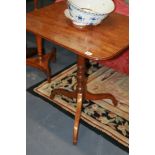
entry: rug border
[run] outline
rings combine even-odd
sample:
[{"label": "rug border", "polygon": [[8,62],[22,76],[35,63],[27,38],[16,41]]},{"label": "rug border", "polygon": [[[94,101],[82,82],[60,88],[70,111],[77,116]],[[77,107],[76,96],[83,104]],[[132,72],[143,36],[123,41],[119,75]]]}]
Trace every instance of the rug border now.
[{"label": "rug border", "polygon": [[[46,98],[45,98],[34,91],[32,90],[36,87],[42,83],[46,81],[46,79],[43,80],[26,89],[26,91],[30,93],[35,96],[40,98],[46,102],[59,110],[73,119],[74,119],[74,115],[68,111],[64,109],[58,105],[51,101]],[[80,122],[82,124],[88,128],[92,130],[99,135],[100,135],[105,138],[105,139],[109,141],[116,146],[117,146],[128,153],[129,153],[129,148],[120,143],[116,140],[111,137],[105,133],[104,133],[98,129],[88,124],[88,123],[81,119]],[[53,74],[51,78],[55,77],[56,76],[65,70],[70,68],[71,67],[77,63],[72,63],[72,64],[66,67],[54,74]]]}]

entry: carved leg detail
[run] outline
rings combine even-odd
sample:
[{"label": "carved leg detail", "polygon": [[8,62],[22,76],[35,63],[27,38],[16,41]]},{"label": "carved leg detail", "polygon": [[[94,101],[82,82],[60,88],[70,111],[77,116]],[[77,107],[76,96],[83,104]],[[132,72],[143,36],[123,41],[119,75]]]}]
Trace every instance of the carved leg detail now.
[{"label": "carved leg detail", "polygon": [[55,89],[52,91],[51,92],[50,98],[53,99],[55,95],[62,95],[66,96],[70,98],[76,98],[76,92],[71,92],[67,90],[63,89]]},{"label": "carved leg detail", "polygon": [[75,116],[74,126],[73,131],[73,144],[77,144],[78,137],[79,125],[81,113],[82,107],[82,97],[83,99],[82,94],[77,94],[77,106]]},{"label": "carved leg detail", "polygon": [[116,106],[117,106],[118,101],[116,99],[113,95],[108,93],[98,94],[93,94],[87,91],[85,95],[85,98],[89,100],[98,100],[107,99],[111,99],[115,107]]},{"label": "carved leg detail", "polygon": [[79,125],[80,118],[81,114],[82,104],[83,99],[85,95],[86,85],[85,69],[85,58],[84,58],[80,56],[78,56],[77,67],[77,106],[75,116],[75,118],[73,130],[73,144],[77,144],[78,135]]},{"label": "carved leg detail", "polygon": [[[46,65],[45,66],[46,69],[45,69],[46,71],[45,71],[45,74],[47,75],[47,79],[49,83],[51,82],[51,68],[50,68],[50,61],[52,60],[53,61],[55,62],[56,61],[56,48],[53,48],[51,53],[49,54],[49,56],[47,56],[47,58],[46,58],[46,55],[45,58],[44,58],[45,60],[44,60],[45,63],[47,61]],[[48,54],[47,55],[48,55]]]},{"label": "carved leg detail", "polygon": [[47,75],[47,80],[49,84],[51,81],[51,70],[49,66],[47,69],[47,72],[44,73]]}]

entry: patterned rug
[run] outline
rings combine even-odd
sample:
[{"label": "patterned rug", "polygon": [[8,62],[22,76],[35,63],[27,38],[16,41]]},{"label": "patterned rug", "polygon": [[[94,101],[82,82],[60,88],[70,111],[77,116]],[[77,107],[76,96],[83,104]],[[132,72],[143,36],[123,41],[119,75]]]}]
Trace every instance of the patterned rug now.
[{"label": "patterned rug", "polygon": [[[115,143],[120,144],[128,149],[129,143],[129,119],[128,108],[129,104],[128,100],[128,84],[129,78],[125,75],[117,72],[112,69],[98,65],[97,63],[92,63],[87,67],[89,68],[87,73],[88,77],[87,88],[90,92],[95,93],[110,93],[114,95],[119,102],[118,103],[117,107],[114,107],[111,101],[107,99],[101,100],[85,100],[83,104],[83,108],[81,118],[81,122],[84,122],[85,125],[87,125],[102,135],[109,135],[106,137],[110,137],[111,141]],[[44,81],[34,86],[30,89],[33,94],[38,96],[51,103],[60,109],[67,111],[67,113],[74,115],[76,107],[76,101],[74,98],[73,100],[64,96],[56,95],[52,101],[49,97],[51,90],[55,88],[64,88],[71,91],[76,89],[76,74],[77,68],[76,64],[67,69],[52,77],[51,83]],[[32,91],[33,88],[33,93]]]}]

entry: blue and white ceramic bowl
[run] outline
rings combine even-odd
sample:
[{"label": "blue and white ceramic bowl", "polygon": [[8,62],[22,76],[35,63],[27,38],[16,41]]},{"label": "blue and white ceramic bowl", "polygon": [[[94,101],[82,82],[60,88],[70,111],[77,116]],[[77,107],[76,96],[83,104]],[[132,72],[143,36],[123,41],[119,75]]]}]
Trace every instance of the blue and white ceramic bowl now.
[{"label": "blue and white ceramic bowl", "polygon": [[68,9],[70,17],[71,21],[72,19],[73,24],[82,26],[93,25],[98,25],[104,19],[114,10],[114,4],[112,0],[78,0],[68,0]]}]

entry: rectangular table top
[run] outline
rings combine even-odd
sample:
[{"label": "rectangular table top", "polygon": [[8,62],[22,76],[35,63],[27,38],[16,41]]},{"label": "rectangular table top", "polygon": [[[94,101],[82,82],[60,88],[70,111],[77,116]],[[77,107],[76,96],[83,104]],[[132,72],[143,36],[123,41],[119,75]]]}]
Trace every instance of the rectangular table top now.
[{"label": "rectangular table top", "polygon": [[105,60],[110,59],[119,54],[126,48],[128,47],[129,37],[129,21],[128,17],[115,13],[110,14],[100,25],[95,26],[91,26],[87,28],[81,29],[75,28],[70,20],[65,17],[64,11],[67,7],[66,2],[61,2],[59,3],[55,3],[43,8],[27,13],[26,18],[26,29],[31,32],[35,34],[39,35],[48,40],[86,58],[97,60]]}]

